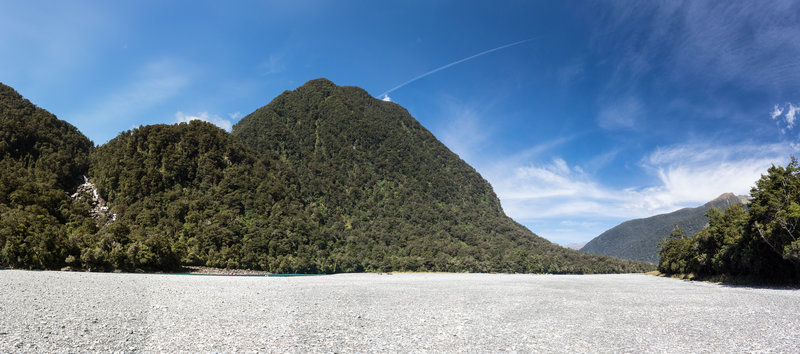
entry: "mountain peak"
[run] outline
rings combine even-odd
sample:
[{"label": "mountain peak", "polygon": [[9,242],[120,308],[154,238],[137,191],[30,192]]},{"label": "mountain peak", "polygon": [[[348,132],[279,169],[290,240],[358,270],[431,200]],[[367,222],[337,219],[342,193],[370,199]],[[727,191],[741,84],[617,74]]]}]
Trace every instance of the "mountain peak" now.
[{"label": "mountain peak", "polygon": [[580,251],[605,255],[627,259],[645,261],[657,263],[659,258],[658,251],[658,243],[674,229],[676,225],[684,230],[687,235],[692,235],[700,231],[708,222],[708,217],[704,214],[712,207],[723,210],[734,204],[744,204],[748,203],[748,197],[738,196],[733,193],[724,193],[718,197],[701,206],[693,208],[684,208],[670,213],[655,215],[647,218],[628,220],[602,233],[584,246]]},{"label": "mountain peak", "polygon": [[[257,153],[276,160],[269,165],[283,167],[294,180],[287,185],[298,186],[290,195],[297,203],[313,210],[319,223],[311,234],[332,237],[318,242],[327,245],[326,253],[352,262],[343,269],[358,271],[380,267],[384,269],[472,270],[572,272],[594,272],[598,269],[620,269],[639,266],[607,258],[588,261],[593,257],[558,247],[532,233],[506,216],[496,195],[487,181],[449,149],[398,104],[383,102],[356,86],[339,86],[326,79],[314,79],[291,91],[287,91],[268,104],[245,117],[235,126],[231,134]],[[518,259],[504,259],[519,251],[524,251]],[[384,249],[395,253],[390,257],[383,257]],[[306,259],[319,259],[318,255],[309,253]],[[457,245],[440,251],[439,245]],[[438,253],[437,259],[420,263]],[[457,267],[451,266],[448,260],[459,263]]]},{"label": "mountain peak", "polygon": [[308,81],[296,89],[299,90],[310,89],[323,88],[327,87],[328,88],[332,88],[339,87],[335,83],[326,78],[319,78],[313,79]]},{"label": "mountain peak", "polygon": [[333,82],[325,78],[316,78],[308,81],[293,91],[287,91],[287,93],[295,93],[305,97],[313,99],[314,98],[325,99],[330,96],[335,95],[339,95],[350,96],[354,98],[357,97],[360,99],[374,98],[365,90],[356,86],[340,86]]},{"label": "mountain peak", "polygon": [[[378,100],[359,87],[339,86],[326,79],[315,79],[292,91],[286,91],[271,102],[240,120],[230,134],[207,123],[146,126],[124,133],[96,149],[78,130],[41,109],[30,106],[9,88],[0,87],[0,132],[11,132],[12,138],[0,143],[0,163],[13,174],[0,176],[12,188],[0,188],[0,209],[20,212],[0,221],[16,224],[46,216],[47,227],[30,228],[15,244],[26,245],[23,256],[0,257],[0,266],[58,269],[66,265],[88,269],[174,269],[186,264],[258,269],[284,273],[324,273],[403,270],[434,271],[583,273],[643,271],[652,267],[618,259],[589,255],[555,246],[506,216],[490,184],[399,105]],[[116,219],[110,225],[98,225],[91,218],[91,201],[68,199],[81,176],[89,176]],[[81,241],[66,243],[67,221],[80,224]],[[28,211],[27,204],[44,200],[43,206]],[[0,231],[0,246],[7,241]],[[82,255],[93,251],[91,260]]]},{"label": "mountain peak", "polygon": [[724,193],[719,196],[711,201],[711,202],[715,202],[729,199],[734,198],[737,196],[733,193],[727,192],[728,193]]},{"label": "mountain peak", "polygon": [[737,203],[742,204],[747,204],[750,198],[747,196],[739,196],[729,192],[728,193],[724,193],[719,196],[706,204],[707,205],[713,205],[722,203],[726,201],[728,205]]}]

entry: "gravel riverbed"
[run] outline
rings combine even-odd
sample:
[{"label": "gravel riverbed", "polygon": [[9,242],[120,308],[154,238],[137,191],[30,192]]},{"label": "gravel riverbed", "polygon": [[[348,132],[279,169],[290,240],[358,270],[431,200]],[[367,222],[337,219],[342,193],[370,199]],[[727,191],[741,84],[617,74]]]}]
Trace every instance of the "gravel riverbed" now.
[{"label": "gravel riverbed", "polygon": [[531,352],[800,352],[800,290],[740,287],[677,280],[644,275],[516,275],[494,274],[346,274],[308,277],[222,276],[54,272],[0,270],[0,352],[177,352],[493,352],[504,351]]}]

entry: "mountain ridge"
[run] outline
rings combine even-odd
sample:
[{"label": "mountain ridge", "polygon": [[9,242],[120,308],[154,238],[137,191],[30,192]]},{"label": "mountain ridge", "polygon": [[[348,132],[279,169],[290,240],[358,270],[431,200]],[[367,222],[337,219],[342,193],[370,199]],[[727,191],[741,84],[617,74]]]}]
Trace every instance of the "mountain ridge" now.
[{"label": "mountain ridge", "polygon": [[[230,134],[206,122],[143,126],[125,132],[87,154],[89,165],[78,172],[87,174],[116,219],[112,222],[91,219],[91,198],[75,198],[72,226],[61,225],[58,234],[42,233],[44,247],[58,249],[50,263],[12,262],[13,253],[0,253],[0,264],[49,269],[67,267],[99,270],[171,270],[185,265],[259,269],[273,272],[320,273],[371,271],[441,271],[583,273],[643,271],[650,266],[565,249],[541,238],[506,216],[489,182],[431,134],[400,105],[375,99],[362,89],[317,79],[282,94],[236,123]],[[25,244],[26,238],[14,238],[0,227],[0,246]],[[25,121],[25,115],[8,115],[10,121]],[[27,250],[32,257],[41,250]]]},{"label": "mountain ridge", "polygon": [[650,217],[628,220],[602,233],[588,242],[580,251],[589,253],[598,254],[621,258],[654,263],[658,262],[658,245],[676,226],[682,228],[686,234],[693,235],[701,230],[709,220],[705,215],[706,211],[713,206],[722,209],[734,204],[744,204],[749,199],[744,196],[738,196],[732,193],[724,193],[716,198],[698,207],[690,208],[684,208],[668,213],[656,215]]}]

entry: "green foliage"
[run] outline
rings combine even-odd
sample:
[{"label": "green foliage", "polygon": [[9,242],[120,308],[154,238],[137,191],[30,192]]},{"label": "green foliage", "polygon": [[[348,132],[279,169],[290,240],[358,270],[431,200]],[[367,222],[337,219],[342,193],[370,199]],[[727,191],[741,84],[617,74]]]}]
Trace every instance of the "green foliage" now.
[{"label": "green foliage", "polygon": [[676,227],[659,245],[661,248],[661,256],[659,260],[658,268],[660,272],[670,274],[681,273],[685,274],[689,273],[693,259],[690,257],[692,245],[691,239],[687,238],[684,232],[681,228]]},{"label": "green foliage", "polygon": [[[630,272],[648,270],[649,265],[581,253],[553,245],[505,216],[490,185],[479,174],[449,150],[398,105],[374,99],[358,87],[338,87],[326,80],[314,80],[294,91],[285,93],[239,122],[231,135],[205,122],[147,126],[127,131],[95,150],[87,139],[84,148],[66,147],[65,151],[79,152],[69,157],[58,148],[35,149],[49,139],[43,130],[30,138],[9,138],[1,147],[16,154],[6,153],[0,198],[0,265],[37,268],[70,267],[97,270],[170,270],[185,265],[260,269],[274,272],[311,273],[378,271],[525,272],[576,273]],[[112,223],[90,217],[87,199],[69,199],[83,173],[89,175],[117,218]],[[13,115],[13,124],[19,124],[35,111]],[[27,156],[16,146],[32,146]]]},{"label": "green foliage", "polygon": [[685,234],[692,235],[701,231],[710,220],[706,213],[712,208],[718,208],[723,210],[729,206],[741,204],[739,197],[727,192],[718,198],[699,207],[681,209],[674,212],[624,222],[604,232],[585,245],[580,251],[654,263],[659,263],[659,242],[677,226],[684,230]]},{"label": "green foliage", "polygon": [[88,206],[72,200],[66,192],[70,189],[74,189],[89,165],[89,155],[94,145],[74,127],[30,103],[9,87],[0,84],[0,265],[22,268],[58,268],[64,264],[66,258],[76,252],[69,242],[70,225],[79,224],[88,218]]},{"label": "green foliage", "polygon": [[285,167],[299,188],[290,190],[292,198],[309,211],[314,224],[311,245],[325,245],[326,262],[336,269],[378,271],[397,270],[434,271],[591,273],[646,270],[647,266],[600,256],[588,255],[559,247],[535,235],[506,216],[490,185],[472,168],[442,144],[399,105],[377,100],[357,87],[339,87],[324,79],[311,81],[292,92],[285,92],[268,105],[243,118],[235,127],[232,134],[254,149],[266,165]]},{"label": "green foliage", "polygon": [[790,163],[785,167],[773,166],[768,170],[768,174],[758,181],[752,191],[753,198],[750,208],[753,227],[760,238],[774,252],[786,260],[796,265],[800,265],[800,204],[800,170],[797,159],[793,157]]},{"label": "green foliage", "polygon": [[747,211],[743,206],[734,205],[722,212],[713,207],[706,213],[710,220],[708,226],[690,238],[671,235],[661,244],[659,271],[666,274],[695,274],[701,276],[731,276],[748,277],[769,281],[800,281],[800,262],[797,257],[797,235],[795,227],[800,219],[798,204],[800,200],[800,177],[797,160],[793,158],[791,163],[785,167],[772,166],[751,191],[752,199]]},{"label": "green foliage", "polygon": [[748,214],[744,207],[737,204],[726,209],[724,213],[715,208],[710,209],[707,215],[710,219],[708,226],[694,236],[695,246],[696,274],[728,274],[746,270],[747,264],[742,263],[741,255],[738,247],[745,233],[748,222]]}]

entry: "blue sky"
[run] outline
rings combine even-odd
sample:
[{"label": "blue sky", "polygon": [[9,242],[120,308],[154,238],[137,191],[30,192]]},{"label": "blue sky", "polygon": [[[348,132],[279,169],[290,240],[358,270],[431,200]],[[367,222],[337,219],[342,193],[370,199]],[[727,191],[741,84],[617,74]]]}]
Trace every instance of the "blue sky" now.
[{"label": "blue sky", "polygon": [[[783,164],[798,150],[800,105],[800,3],[789,1],[572,1],[568,2],[466,1],[233,1],[0,1],[0,80],[43,108],[74,124],[99,146],[123,131],[142,125],[204,118],[226,129],[285,90],[291,90],[311,79],[325,77],[340,85],[358,85],[375,96],[444,66],[387,94],[491,182],[508,214],[540,235],[560,244],[586,241],[622,221],[699,205],[727,191],[745,195],[770,164]],[[470,57],[512,43],[517,45]]]}]

